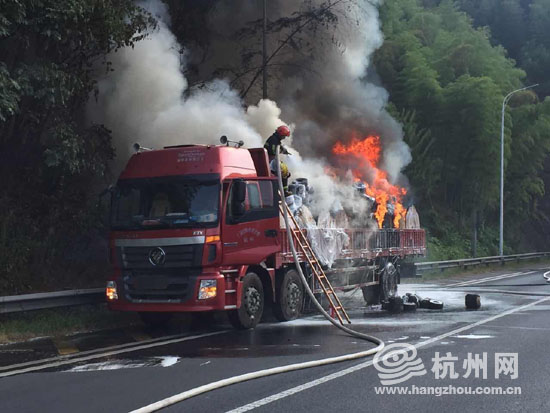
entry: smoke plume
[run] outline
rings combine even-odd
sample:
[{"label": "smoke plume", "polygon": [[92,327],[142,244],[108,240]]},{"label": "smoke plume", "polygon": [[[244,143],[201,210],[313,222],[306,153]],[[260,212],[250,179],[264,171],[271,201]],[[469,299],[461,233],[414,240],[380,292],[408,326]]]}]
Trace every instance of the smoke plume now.
[{"label": "smoke plume", "polygon": [[[110,56],[114,70],[98,82],[98,99],[90,99],[89,117],[92,122],[102,123],[112,130],[118,158],[124,163],[133,142],[155,148],[169,145],[194,143],[215,144],[223,134],[234,140],[244,139],[247,147],[261,147],[266,138],[283,122],[291,126],[293,141],[284,143],[293,147],[287,161],[294,177],[305,176],[316,190],[314,210],[338,209],[343,205],[350,209],[367,208],[365,203],[357,203],[352,185],[353,178],[344,171],[338,180],[326,175],[326,166],[331,164],[331,148],[336,141],[349,141],[353,135],[380,135],[383,149],[381,168],[385,169],[392,183],[401,179],[400,172],[411,160],[410,152],[403,139],[401,126],[384,110],[388,100],[387,92],[373,82],[369,68],[371,55],[383,42],[378,15],[378,0],[311,0],[305,1],[271,0],[267,2],[270,23],[311,10],[329,7],[331,18],[314,25],[306,25],[288,45],[286,50],[273,58],[269,66],[269,95],[272,100],[261,100],[256,85],[243,100],[225,79],[215,78],[219,67],[239,67],[243,53],[249,50],[261,50],[261,36],[236,37],[236,32],[261,17],[261,3],[247,0],[219,0],[208,18],[209,39],[208,58],[196,62],[197,50],[190,47],[184,52],[169,28],[170,20],[166,5],[159,0],[149,0],[142,5],[158,18],[158,27],[132,48],[124,48]],[[211,79],[204,87],[190,90],[183,70],[188,62],[197,68],[196,78]],[[275,50],[293,29],[283,27],[279,33],[269,33],[268,52]]]},{"label": "smoke plume", "polygon": [[[378,8],[380,1],[353,0],[313,0],[296,2],[284,0],[269,0],[267,12],[269,21],[274,22],[313,10],[326,9],[334,19],[306,25],[292,40],[293,46],[288,46],[291,52],[282,52],[271,60],[268,69],[270,75],[269,94],[281,107],[283,119],[294,124],[294,147],[307,159],[327,158],[330,162],[332,145],[338,140],[349,141],[353,135],[365,136],[372,134],[381,136],[383,148],[381,168],[387,171],[391,181],[397,181],[401,171],[411,160],[410,150],[403,141],[401,125],[392,118],[385,109],[388,99],[387,91],[370,80],[369,66],[373,52],[382,45],[383,39],[379,21]],[[207,77],[217,68],[227,66],[230,61],[237,68],[240,63],[240,53],[235,52],[235,43],[231,43],[236,31],[261,16],[261,5],[245,0],[220,0],[210,20],[212,56],[211,60],[202,65],[202,76]],[[294,26],[268,35],[268,55],[280,45],[293,30]],[[260,50],[260,34],[248,38],[238,38],[238,45],[241,51]],[[259,92],[259,86],[249,99],[253,102]]]},{"label": "smoke plume", "polygon": [[158,26],[148,37],[131,47],[123,48],[109,57],[114,70],[98,82],[98,99],[91,99],[88,108],[89,119],[93,122],[105,124],[113,133],[117,156],[123,164],[130,153],[133,142],[138,142],[143,146],[158,149],[168,145],[189,144],[217,144],[221,135],[226,135],[233,140],[243,139],[249,147],[263,146],[263,135],[283,123],[278,117],[280,112],[275,103],[270,101],[260,101],[257,106],[251,106],[245,112],[237,92],[231,89],[227,81],[220,79],[213,80],[200,90],[188,92],[188,83],[182,72],[186,57],[180,53],[181,47],[170,30],[168,12],[165,4],[157,0],[152,0],[141,5],[158,19]]}]

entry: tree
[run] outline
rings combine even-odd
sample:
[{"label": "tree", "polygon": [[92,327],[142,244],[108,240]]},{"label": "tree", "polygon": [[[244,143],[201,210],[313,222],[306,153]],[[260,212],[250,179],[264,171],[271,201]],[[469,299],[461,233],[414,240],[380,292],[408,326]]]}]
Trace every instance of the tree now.
[{"label": "tree", "polygon": [[[513,241],[519,242],[524,228],[533,220],[541,224],[537,229],[537,225],[531,226],[535,231],[540,233],[542,228],[548,229],[550,214],[538,205],[540,200],[545,194],[545,186],[542,176],[545,164],[550,155],[550,100],[548,97],[544,102],[536,104],[525,104],[512,110],[513,127],[511,132],[513,138],[510,148],[511,153],[506,171],[505,184],[505,218],[508,238]],[[532,241],[529,245],[536,245]]]},{"label": "tree", "polygon": [[0,289],[9,287],[12,292],[31,287],[43,276],[45,264],[53,264],[75,237],[81,236],[94,220],[89,208],[94,195],[90,189],[106,171],[107,161],[113,157],[109,131],[98,125],[87,125],[84,121],[84,106],[94,88],[94,72],[110,68],[105,56],[121,47],[131,45],[145,36],[145,29],[154,24],[154,20],[131,0],[27,0],[21,1],[1,0],[0,37],[0,174],[4,178],[0,206]]}]

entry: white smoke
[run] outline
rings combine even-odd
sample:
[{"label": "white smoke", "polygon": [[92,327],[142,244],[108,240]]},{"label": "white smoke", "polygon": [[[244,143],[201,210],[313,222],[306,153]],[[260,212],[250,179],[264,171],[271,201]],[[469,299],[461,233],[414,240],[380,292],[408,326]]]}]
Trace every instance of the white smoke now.
[{"label": "white smoke", "polygon": [[[384,89],[366,80],[371,55],[382,43],[383,39],[378,20],[377,1],[344,1],[333,11],[339,16],[335,27],[327,25],[312,33],[305,33],[305,41],[312,45],[312,55],[317,57],[311,61],[299,53],[282,54],[283,79],[269,84],[270,94],[275,100],[253,99],[246,108],[238,93],[223,79],[213,80],[201,88],[191,89],[183,72],[186,61],[193,58],[192,50],[181,53],[182,49],[169,28],[170,22],[167,6],[159,0],[149,0],[141,5],[158,18],[158,27],[143,40],[130,47],[122,48],[108,57],[114,70],[98,81],[98,99],[91,99],[88,108],[89,119],[112,130],[119,163],[125,163],[134,142],[153,148],[181,144],[216,144],[223,134],[234,140],[244,140],[247,147],[260,147],[279,125],[288,124],[293,131],[294,143],[287,138],[285,145],[293,147],[287,161],[294,178],[306,176],[316,192],[313,208],[315,212],[339,209],[343,207],[364,213],[368,207],[365,202],[358,202],[351,178],[336,180],[326,174],[326,166],[330,161],[330,150],[336,140],[345,140],[354,132],[379,134],[382,139],[383,150],[382,165],[392,181],[397,180],[403,167],[409,163],[411,158],[409,149],[402,139],[402,127],[384,110],[389,96]],[[238,65],[239,47],[257,47],[250,44],[230,45],[231,32],[258,18],[259,8],[246,0],[220,0],[209,24],[218,31],[211,41],[213,60],[200,66],[199,70],[205,78],[211,78],[214,70],[231,62]],[[302,3],[283,0],[269,0],[270,18],[287,17],[302,10]],[[326,3],[322,0],[310,0],[308,6],[317,7]],[[309,64],[311,71],[305,73],[294,68]],[[271,38],[271,49],[281,40]]]},{"label": "white smoke", "polygon": [[252,106],[245,112],[237,92],[231,89],[226,80],[214,80],[201,89],[189,92],[187,80],[182,72],[182,61],[186,58],[180,54],[180,46],[168,27],[169,20],[166,5],[158,0],[151,0],[142,5],[158,18],[158,27],[143,40],[136,43],[134,47],[123,48],[109,56],[114,70],[98,82],[98,99],[91,99],[87,109],[91,122],[105,124],[113,133],[117,155],[123,163],[127,159],[133,143],[137,142],[146,147],[161,148],[168,145],[189,144],[217,144],[221,135],[226,135],[232,140],[244,140],[249,147],[262,146],[265,134],[270,133],[283,122],[279,119],[280,111],[272,101],[260,101],[259,106]]},{"label": "white smoke", "polygon": [[[401,125],[393,119],[385,109],[388,101],[388,92],[373,81],[369,68],[374,51],[382,45],[383,40],[378,11],[381,0],[310,0],[304,1],[270,0],[267,4],[267,15],[270,22],[292,18],[300,14],[329,7],[336,20],[304,26],[281,52],[271,60],[268,69],[269,79],[269,96],[277,102],[282,111],[282,118],[294,125],[294,146],[307,159],[325,158],[327,162],[331,161],[331,148],[337,140],[348,142],[352,136],[380,135],[383,149],[380,167],[387,171],[391,182],[402,181],[401,171],[411,160],[410,150],[404,142]],[[261,32],[235,41],[235,32],[261,17],[261,4],[245,0],[219,0],[214,11],[209,17],[209,28],[212,33],[209,45],[211,59],[198,65],[201,77],[208,78],[220,67],[233,66],[239,70],[241,66],[241,51],[260,50]],[[296,26],[289,26],[277,32],[268,33],[268,55],[283,42]],[[258,98],[260,87],[259,82],[247,95],[248,102],[253,102]],[[243,84],[244,88],[251,79],[244,77]]]}]

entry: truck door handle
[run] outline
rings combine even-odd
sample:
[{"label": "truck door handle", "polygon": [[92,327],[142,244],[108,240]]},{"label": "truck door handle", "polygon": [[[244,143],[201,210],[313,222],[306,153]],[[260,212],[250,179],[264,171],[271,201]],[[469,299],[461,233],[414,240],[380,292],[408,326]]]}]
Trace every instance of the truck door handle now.
[{"label": "truck door handle", "polygon": [[274,229],[269,229],[265,231],[265,236],[268,237],[276,237],[277,235],[277,231]]}]

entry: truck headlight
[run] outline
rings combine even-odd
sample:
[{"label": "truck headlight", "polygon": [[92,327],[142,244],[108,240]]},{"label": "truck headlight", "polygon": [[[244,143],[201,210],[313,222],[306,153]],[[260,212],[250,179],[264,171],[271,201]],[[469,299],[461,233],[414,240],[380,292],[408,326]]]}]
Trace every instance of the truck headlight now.
[{"label": "truck headlight", "polygon": [[201,280],[200,282],[200,286],[198,295],[198,299],[201,300],[206,299],[213,298],[216,296],[217,292],[217,281],[215,280]]},{"label": "truck headlight", "polygon": [[108,301],[117,300],[118,298],[116,282],[114,281],[108,281],[106,287],[106,296]]}]

